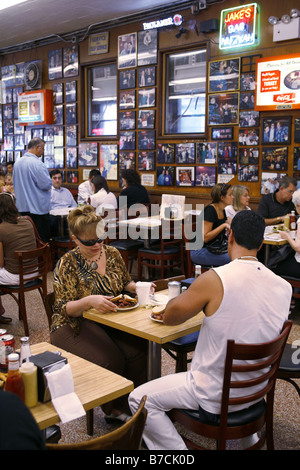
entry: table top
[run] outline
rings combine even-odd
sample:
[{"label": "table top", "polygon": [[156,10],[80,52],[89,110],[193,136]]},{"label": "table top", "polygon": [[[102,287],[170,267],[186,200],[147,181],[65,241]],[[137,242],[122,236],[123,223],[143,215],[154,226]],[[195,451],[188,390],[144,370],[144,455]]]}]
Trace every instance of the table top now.
[{"label": "table top", "polygon": [[[288,243],[287,240],[281,238],[281,237],[280,233],[276,231],[274,233],[274,229],[276,230],[281,225],[282,227],[282,224],[277,225],[267,226],[265,230],[264,237],[264,242],[262,243],[266,244],[280,246],[285,244]],[[291,231],[290,233],[293,238],[295,238],[295,231]]]},{"label": "table top", "polygon": [[53,209],[49,211],[50,214],[56,216],[67,216],[71,210],[75,209],[75,207],[63,207],[59,208]]},{"label": "table top", "polygon": [[[79,398],[83,406],[86,411],[94,408],[126,394],[133,390],[133,382],[119,375],[68,352],[46,342],[31,345],[31,354],[38,354],[47,351],[55,352],[56,351],[61,351],[63,357],[66,357],[71,367],[74,383],[75,392]],[[37,406],[30,408],[30,410],[38,424],[41,430],[60,421],[60,419],[53,406],[51,401],[44,403],[39,402]]]},{"label": "table top", "polygon": [[[84,317],[93,321],[106,325],[159,344],[163,344],[193,332],[198,331],[202,323],[205,314],[201,312],[194,317],[179,325],[173,326],[168,326],[156,321],[152,320],[150,316],[152,309],[139,306],[131,310],[114,312],[103,314],[98,312],[94,309],[91,309],[83,313]],[[158,292],[165,294],[167,290]]]}]

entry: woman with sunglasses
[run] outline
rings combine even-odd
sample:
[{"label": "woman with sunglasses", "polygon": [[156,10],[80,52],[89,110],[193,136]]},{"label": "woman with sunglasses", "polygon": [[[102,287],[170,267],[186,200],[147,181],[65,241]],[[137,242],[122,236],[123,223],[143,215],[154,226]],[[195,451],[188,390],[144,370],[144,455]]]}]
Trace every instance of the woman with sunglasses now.
[{"label": "woman with sunglasses", "polygon": [[221,184],[219,183],[214,186],[211,191],[212,202],[204,208],[203,247],[197,250],[191,250],[191,259],[194,265],[219,266],[229,263],[230,259],[227,250],[227,234],[230,229],[231,219],[227,218],[225,212],[225,206],[233,204],[233,198],[231,186],[230,184]]},{"label": "woman with sunglasses", "polygon": [[[112,328],[84,319],[82,313],[92,307],[102,313],[116,311],[116,305],[109,300],[113,297],[123,292],[135,293],[136,289],[135,284],[131,279],[124,262],[118,250],[108,245],[103,244],[104,234],[104,222],[92,206],[86,205],[70,212],[68,219],[69,230],[76,245],[75,249],[65,254],[58,262],[55,269],[53,282],[55,295],[54,311],[50,333],[52,343],[81,357],[108,369],[133,381],[136,386],[146,381],[147,359],[147,341],[137,337],[132,342],[132,336]],[[110,419],[126,420],[129,412],[127,397],[125,396],[103,406],[103,409]]]}]

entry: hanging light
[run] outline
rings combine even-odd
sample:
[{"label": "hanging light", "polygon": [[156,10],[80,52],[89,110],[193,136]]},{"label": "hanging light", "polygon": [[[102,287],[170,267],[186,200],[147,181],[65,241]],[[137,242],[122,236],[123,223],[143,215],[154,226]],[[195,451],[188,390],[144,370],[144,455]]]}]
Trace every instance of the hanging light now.
[{"label": "hanging light", "polygon": [[294,8],[292,10],[291,8],[290,14],[291,18],[296,18],[300,16],[300,11],[298,9]]},{"label": "hanging light", "polygon": [[270,16],[268,19],[268,21],[271,25],[275,25],[277,24],[279,20],[278,18],[274,16]]},{"label": "hanging light", "polygon": [[285,24],[287,24],[291,22],[291,19],[289,15],[286,14],[281,17],[281,22]]}]

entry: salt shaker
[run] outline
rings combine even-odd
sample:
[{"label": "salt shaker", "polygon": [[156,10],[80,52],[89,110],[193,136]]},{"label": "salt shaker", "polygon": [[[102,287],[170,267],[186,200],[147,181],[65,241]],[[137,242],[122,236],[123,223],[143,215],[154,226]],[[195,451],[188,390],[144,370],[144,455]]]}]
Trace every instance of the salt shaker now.
[{"label": "salt shaker", "polygon": [[22,363],[27,361],[31,355],[30,345],[29,341],[29,337],[25,336],[20,338],[21,347],[20,348],[20,365],[22,365]]},{"label": "salt shaker", "polygon": [[172,281],[168,283],[168,299],[170,300],[174,298],[180,294],[181,287],[181,283],[177,281]]}]

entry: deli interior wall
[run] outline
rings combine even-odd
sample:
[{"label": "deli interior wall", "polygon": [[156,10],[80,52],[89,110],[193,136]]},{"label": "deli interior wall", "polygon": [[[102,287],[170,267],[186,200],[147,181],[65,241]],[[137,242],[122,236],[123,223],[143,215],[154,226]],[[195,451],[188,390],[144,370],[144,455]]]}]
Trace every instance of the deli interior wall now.
[{"label": "deli interior wall", "polygon": [[[214,18],[219,19],[221,10],[245,3],[229,1],[225,3],[207,5],[206,9],[195,15],[189,10],[180,11],[184,19],[184,27],[189,30],[179,38],[174,37],[178,30],[175,26],[164,29],[159,29],[158,40],[158,59],[156,67],[156,123],[155,127],[157,143],[170,143],[211,141],[211,126],[206,126],[206,132],[203,137],[193,136],[162,136],[163,99],[163,82],[164,78],[163,61],[163,53],[177,51],[191,47],[206,46],[208,51],[207,70],[209,60],[219,60],[223,58],[255,56],[269,57],[274,56],[299,53],[300,39],[273,43],[273,28],[268,22],[269,16],[273,15],[280,18],[283,14],[287,14],[295,5],[294,0],[287,0],[283,5],[271,0],[265,0],[259,4],[259,21],[260,25],[259,40],[256,46],[234,50],[220,50],[218,46],[219,38],[219,31],[206,34],[195,32],[194,25],[196,21],[199,31],[199,22]],[[88,39],[78,43],[79,51],[79,75],[70,79],[77,81],[77,115],[78,143],[88,140],[104,143],[118,143],[118,136],[114,139],[84,138],[84,93],[83,70],[85,65],[99,65],[112,61],[117,61],[117,52],[118,36],[135,32],[142,30],[142,22],[137,22],[105,30],[109,31],[109,48],[107,53],[90,56],[88,52]],[[0,56],[1,66],[42,59],[43,68],[42,73],[43,79],[42,88],[52,89],[54,83],[60,82],[64,83],[70,80],[65,78],[51,81],[48,80],[48,51],[67,47],[72,44],[62,41],[53,44]],[[210,199],[210,188],[188,187],[165,187],[157,186],[155,177],[155,187],[147,187],[152,202],[159,202],[161,194],[167,192],[177,194],[185,194],[187,202],[192,203],[194,207],[196,203],[207,203]],[[288,148],[288,167],[287,174],[293,176],[294,118],[300,115],[299,110],[283,110],[285,111],[260,112],[260,119],[265,116],[292,116],[291,142]],[[260,190],[261,160],[261,143],[258,147],[260,151],[259,182],[247,182],[251,196],[251,207],[256,208],[261,196]],[[108,181],[111,190],[117,194],[120,190],[118,181]],[[238,125],[233,125],[233,141],[238,142]],[[78,183],[83,181],[83,168],[77,168],[79,178]],[[241,184],[236,173],[230,182],[232,184]],[[76,190],[77,185],[65,184],[71,189]],[[66,165],[61,171],[67,171]],[[136,162],[138,153],[136,147]],[[174,13],[178,13],[174,8]]]}]

